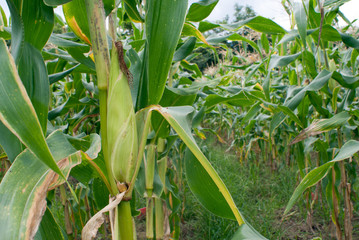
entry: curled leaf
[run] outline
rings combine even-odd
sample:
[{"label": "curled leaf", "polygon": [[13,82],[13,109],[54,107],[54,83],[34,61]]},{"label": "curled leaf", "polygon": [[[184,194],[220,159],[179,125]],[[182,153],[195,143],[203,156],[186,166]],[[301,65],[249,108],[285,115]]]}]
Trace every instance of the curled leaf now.
[{"label": "curled leaf", "polygon": [[126,192],[122,192],[124,193],[119,194],[113,199],[110,198],[110,203],[104,208],[94,215],[86,224],[82,231],[82,240],[91,240],[95,238],[97,234],[98,230],[104,222],[105,218],[104,217],[104,213],[109,212],[111,212],[122,200]]}]

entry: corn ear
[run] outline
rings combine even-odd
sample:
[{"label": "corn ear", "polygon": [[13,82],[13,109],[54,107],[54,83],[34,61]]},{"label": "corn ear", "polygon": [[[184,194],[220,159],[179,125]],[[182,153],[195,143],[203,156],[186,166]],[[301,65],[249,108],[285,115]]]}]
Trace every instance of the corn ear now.
[{"label": "corn ear", "polygon": [[109,84],[108,101],[107,125],[108,127],[107,135],[109,151],[109,160],[111,164],[111,168],[115,179],[121,183],[129,183],[135,170],[135,162],[137,158],[138,145],[136,124],[134,111],[130,89],[127,77],[121,70],[119,60],[119,55],[115,46],[113,46],[112,50],[110,74]]}]

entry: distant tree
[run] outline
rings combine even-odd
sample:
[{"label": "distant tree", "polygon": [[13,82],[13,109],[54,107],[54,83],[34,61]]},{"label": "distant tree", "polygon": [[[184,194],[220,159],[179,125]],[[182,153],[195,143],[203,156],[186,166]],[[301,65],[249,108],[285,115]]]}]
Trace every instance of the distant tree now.
[{"label": "distant tree", "polygon": [[[246,6],[236,3],[234,6],[234,12],[233,17],[229,17],[228,13],[222,20],[216,20],[216,24],[226,24],[236,22],[247,19],[258,15],[251,6],[247,5]],[[191,61],[197,64],[201,71],[209,67],[214,66],[218,64],[218,60],[212,50],[203,48],[199,48],[194,52],[198,55]],[[236,51],[240,51],[240,48],[246,48],[250,52],[255,51],[251,46],[244,43],[240,46],[237,41],[228,43],[227,41],[226,45]],[[214,35],[218,36],[223,35],[227,35],[228,31],[221,27],[219,27],[205,33],[206,36]],[[247,27],[243,27],[236,32],[244,36],[248,35],[252,30]],[[222,54],[218,52],[219,48],[218,47],[217,52],[220,59]]]},{"label": "distant tree", "polygon": [[247,19],[253,17],[257,15],[256,13],[251,6],[245,5],[247,6],[239,5],[237,2],[234,7],[235,7],[235,11],[234,16],[235,17],[234,22],[236,22]]}]

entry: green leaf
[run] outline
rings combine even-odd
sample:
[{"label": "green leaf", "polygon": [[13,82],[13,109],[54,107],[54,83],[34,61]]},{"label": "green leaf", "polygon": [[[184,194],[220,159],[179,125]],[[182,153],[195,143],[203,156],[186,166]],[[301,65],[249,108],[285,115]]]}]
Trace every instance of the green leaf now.
[{"label": "green leaf", "polygon": [[286,33],[286,30],[273,21],[267,18],[260,16],[258,16],[251,18],[231,24],[220,25],[229,30],[237,30],[242,27],[246,26],[256,31],[268,34],[282,34]]},{"label": "green leaf", "polygon": [[223,195],[219,190],[215,183],[211,177],[201,164],[191,152],[187,149],[185,153],[185,159],[184,157],[185,166],[185,170],[187,181],[192,193],[196,196],[200,203],[208,210],[214,214],[221,217],[230,219],[235,220],[235,217],[231,209]]},{"label": "green leaf", "polygon": [[196,38],[195,37],[191,37],[187,39],[182,46],[177,49],[173,57],[173,60],[174,62],[183,60],[184,59],[189,55],[191,54],[195,46],[196,42]]},{"label": "green leaf", "polygon": [[342,146],[339,152],[334,159],[326,163],[321,166],[314,169],[307,174],[300,183],[295,190],[288,203],[285,210],[284,214],[287,214],[296,202],[306,189],[316,184],[327,175],[329,169],[333,166],[335,162],[341,161],[351,157],[357,152],[359,151],[359,141],[351,140]]},{"label": "green leaf", "polygon": [[[227,39],[231,41],[241,41],[246,42],[255,49],[257,50],[261,57],[262,57],[262,54],[258,46],[255,42],[248,39],[236,33],[229,35]],[[268,51],[269,49],[269,44],[268,46]],[[207,41],[210,42],[210,40]]]},{"label": "green leaf", "polygon": [[61,172],[53,158],[45,141],[44,135],[42,131],[40,123],[38,119],[34,108],[19,77],[13,60],[9,53],[4,40],[0,40],[0,102],[2,103],[0,106],[0,119],[8,129],[18,137],[40,160],[61,176],[63,176]]},{"label": "green leaf", "polygon": [[103,0],[102,3],[103,1],[103,5],[105,12],[106,16],[107,16],[115,9],[116,1],[117,0]]},{"label": "green leaf", "polygon": [[[292,98],[283,104],[291,110],[295,110],[304,98],[305,96],[307,91],[317,91],[319,90],[328,82],[332,75],[332,73],[326,70],[323,70],[310,84],[303,88]],[[278,113],[273,116],[273,117],[270,124],[270,134],[285,120],[286,116],[282,113]]]},{"label": "green leaf", "polygon": [[198,30],[202,32],[202,33],[216,28],[220,26],[221,25],[213,23],[206,21],[201,21],[199,24]]},{"label": "green leaf", "polygon": [[54,7],[67,3],[73,0],[43,0],[46,5]]},{"label": "green leaf", "polygon": [[24,42],[25,35],[24,34],[24,26],[21,18],[12,0],[7,0],[7,2],[11,15],[12,20],[11,21],[11,33],[12,37],[11,42],[11,53],[17,64],[21,56],[21,52]]},{"label": "green leaf", "polygon": [[317,67],[316,60],[314,56],[311,52],[307,51],[304,51],[303,53],[304,61],[306,68],[312,78],[315,78],[317,76],[318,72]]},{"label": "green leaf", "polygon": [[126,12],[131,19],[132,21],[137,22],[144,22],[144,21],[137,8],[137,5],[136,0],[124,0],[125,4],[125,8]]},{"label": "green leaf", "polygon": [[68,48],[72,47],[81,48],[81,51],[85,52],[89,52],[89,50],[90,50],[88,45],[72,41],[62,38],[58,35],[54,34],[52,34],[49,39],[49,43],[51,43],[59,47]]},{"label": "green leaf", "polygon": [[22,145],[18,138],[0,121],[0,133],[1,131],[0,138],[0,144],[6,153],[8,158],[10,162],[13,162],[17,156],[19,154],[24,150]]},{"label": "green leaf", "polygon": [[285,106],[278,106],[278,109],[287,115],[302,128],[303,128],[303,125],[299,118],[298,118],[292,110]]},{"label": "green leaf", "polygon": [[5,29],[3,28],[7,26],[7,18],[4,11],[2,7],[0,5],[0,31],[2,31]]},{"label": "green leaf", "polygon": [[130,85],[131,90],[131,94],[134,107],[135,105],[136,107],[137,101],[138,93],[141,76],[142,61],[141,60],[137,53],[134,49],[131,49],[127,51],[126,54],[130,61],[131,62],[130,71],[133,75],[133,82],[131,86]]},{"label": "green leaf", "polygon": [[[163,107],[193,105],[194,102],[197,95],[198,90],[197,88],[197,92],[190,91],[192,90],[191,88],[188,92],[193,94],[187,94],[183,92],[188,89],[182,89],[183,91],[175,91],[179,89],[166,87],[162,98],[159,104]],[[152,126],[156,133],[156,136],[159,137],[164,138],[168,137],[169,133],[169,126],[167,122],[158,114],[154,113],[152,117]]]},{"label": "green leaf", "polygon": [[235,234],[232,238],[232,240],[263,240],[267,239],[265,238],[258,233],[250,224],[246,223],[239,227],[239,228]]},{"label": "green leaf", "polygon": [[347,34],[341,33],[339,33],[342,39],[342,40],[346,45],[355,49],[359,49],[359,40],[358,40]]},{"label": "green leaf", "polygon": [[268,39],[265,33],[262,33],[261,36],[261,44],[266,53],[268,54],[269,52],[270,47]]},{"label": "green leaf", "polygon": [[25,42],[19,62],[18,67],[18,72],[22,82],[25,88],[38,117],[42,130],[44,134],[46,133],[48,112],[50,99],[50,92],[49,81],[45,64],[40,52],[40,51],[31,45],[29,43]]},{"label": "green leaf", "polygon": [[94,199],[95,202],[97,206],[97,209],[102,209],[108,205],[109,201],[109,195],[110,195],[109,191],[103,181],[102,182],[99,178],[95,178],[93,181],[92,188]]},{"label": "green leaf", "polygon": [[178,1],[170,0],[149,0],[147,3],[146,29],[147,45],[145,50],[149,52],[146,56],[146,63],[148,71],[148,86],[147,90],[148,96],[148,104],[157,104],[161,99],[165,86],[167,78],[171,65],[172,60],[181,32],[184,23],[187,6],[187,0]]},{"label": "green leaf", "polygon": [[[156,111],[160,113],[177,133],[181,139],[191,151],[204,170],[212,180],[216,186],[213,190],[220,194],[221,194],[227,203],[227,207],[229,207],[238,223],[240,225],[244,224],[243,219],[234,202],[232,197],[229,192],[227,188],[219,176],[203,153],[201,151],[194,139],[191,132],[191,122],[193,118],[194,109],[190,106],[174,107],[163,108],[159,106],[151,106],[149,111]],[[229,210],[226,211],[228,214]]]},{"label": "green leaf", "polygon": [[40,224],[39,230],[37,232],[34,239],[37,240],[45,240],[49,239],[64,240],[64,237],[61,231],[60,227],[57,223],[52,213],[49,208],[47,208]]},{"label": "green leaf", "polygon": [[[100,155],[101,147],[101,137],[97,134],[92,134],[85,137],[81,138],[67,136],[67,138],[72,145],[74,147],[78,150],[82,151],[82,160],[81,164],[73,168],[71,172],[71,176],[75,177],[79,181],[84,184],[89,184],[90,181],[97,178],[100,182],[102,179],[102,184],[107,187],[107,191],[111,189],[109,182],[107,170],[105,164],[102,152]],[[106,196],[107,202],[108,204],[108,193]],[[106,191],[105,189],[101,191]]]},{"label": "green leaf", "polygon": [[199,68],[197,64],[195,63],[189,63],[188,61],[184,60],[181,61],[181,66],[186,69],[194,72],[198,77],[202,77],[202,73]]},{"label": "green leaf", "polygon": [[290,144],[294,144],[304,140],[305,139],[311,136],[314,136],[340,127],[344,124],[348,122],[351,116],[346,112],[341,112],[341,113],[334,115],[332,118],[328,119],[323,119],[315,121],[308,127],[301,132],[300,133]]},{"label": "green leaf", "polygon": [[[54,172],[49,169],[46,165],[42,164],[32,152],[27,149],[18,156],[4,177],[0,185],[0,206],[2,210],[0,217],[0,230],[3,239],[30,239],[35,235],[42,216],[46,209],[46,197],[47,191],[63,183],[64,179],[59,179]],[[48,137],[47,142],[56,161],[67,177],[72,167],[80,163],[81,159],[81,154],[74,149],[68,142],[61,132],[57,131],[52,134]]]},{"label": "green leaf", "polygon": [[205,106],[208,108],[218,104],[227,104],[235,106],[250,106],[254,104],[259,98],[259,97],[262,93],[258,91],[252,90],[248,90],[244,91],[244,90],[236,94],[236,95],[228,97],[224,97],[214,94],[212,94],[206,97],[205,101]]},{"label": "green leaf", "polygon": [[0,28],[0,38],[2,38],[6,40],[10,40],[11,38],[11,29],[7,27],[5,29],[4,27],[2,31]]},{"label": "green leaf", "polygon": [[22,1],[23,3],[21,16],[24,24],[25,36],[25,40],[36,48],[41,51],[47,42],[52,32],[54,24],[54,15],[53,8],[45,5],[43,0],[34,0],[30,1],[29,0],[25,1]]},{"label": "green leaf", "polygon": [[90,30],[89,30],[87,14],[86,9],[85,0],[71,0],[73,1],[67,3],[63,5],[63,11],[65,19],[67,23],[74,33],[81,39],[85,42],[91,45],[90,39]]},{"label": "green leaf", "polygon": [[[69,54],[78,62],[84,65],[90,69],[91,70],[95,70],[95,64],[91,57],[89,56],[85,56],[86,50],[85,53],[82,49],[82,48],[75,47],[71,47],[66,49]],[[65,57],[64,59],[66,60]]]},{"label": "green leaf", "polygon": [[49,75],[48,78],[49,76],[49,83],[52,84],[64,78],[68,75],[74,70],[81,65],[79,64],[77,64],[77,65],[62,72],[57,73]]},{"label": "green leaf", "polygon": [[182,36],[192,36],[196,37],[200,42],[201,40],[204,44],[208,45],[208,43],[204,35],[192,24],[188,22],[185,22],[182,31]]},{"label": "green leaf", "polygon": [[318,182],[325,177],[329,170],[333,165],[334,163],[329,162],[309,172],[303,179],[299,185],[298,185],[290,199],[286,207],[284,214],[287,214],[301,195],[302,195],[305,190],[310,187],[315,185]]},{"label": "green leaf", "polygon": [[189,21],[195,22],[199,22],[206,18],[210,15],[214,8],[217,4],[219,0],[200,0],[200,1],[193,3],[190,7],[187,14],[186,19]]},{"label": "green leaf", "polygon": [[[341,41],[341,37],[339,33],[335,28],[328,24],[324,24],[326,25],[323,25],[321,33],[321,40],[328,41]],[[313,32],[312,35],[313,36],[315,41],[318,41],[319,33],[319,28],[317,28],[316,31]]]},{"label": "green leaf", "polygon": [[302,53],[298,53],[296,54],[284,56],[280,56],[276,55],[271,56],[271,57],[268,69],[270,70],[276,67],[281,67],[286,66],[298,58],[301,54]]},{"label": "green leaf", "polygon": [[[319,93],[321,92],[307,92],[308,98],[315,109],[315,110],[325,118],[327,118],[331,116],[330,112],[329,111],[326,107],[323,107],[323,99],[321,94]],[[332,95],[335,96],[335,93]]]},{"label": "green leaf", "polygon": [[351,140],[347,142],[346,142],[342,147],[339,152],[336,156],[331,162],[336,162],[352,157],[355,153],[359,151],[359,141]]},{"label": "green leaf", "polygon": [[359,85],[359,77],[357,76],[349,75],[335,71],[334,73],[333,71],[333,79],[335,79],[338,83],[344,87],[352,89],[356,89]]},{"label": "green leaf", "polygon": [[295,2],[294,5],[294,14],[297,25],[298,31],[304,46],[304,48],[306,48],[306,44],[307,28],[307,18],[304,6],[304,2]]},{"label": "green leaf", "polygon": [[251,107],[245,116],[242,120],[241,123],[242,125],[247,123],[253,119],[257,114],[260,110],[261,108],[260,103],[257,103]]}]

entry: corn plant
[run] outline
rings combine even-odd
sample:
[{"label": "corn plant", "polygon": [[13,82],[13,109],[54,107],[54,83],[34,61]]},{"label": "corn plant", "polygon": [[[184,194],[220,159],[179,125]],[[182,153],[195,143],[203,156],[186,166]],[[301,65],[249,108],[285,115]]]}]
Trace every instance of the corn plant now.
[{"label": "corn plant", "polygon": [[[292,20],[292,29],[288,33],[273,23],[263,30],[259,25],[252,25],[257,17],[241,22],[262,33],[255,42],[232,35],[212,38],[220,43],[226,40],[239,40],[249,42],[260,57],[251,65],[231,65],[223,66],[225,74],[220,72],[223,86],[204,100],[203,104],[208,107],[207,114],[216,113],[215,117],[207,121],[212,123],[227,118],[228,124],[222,125],[231,132],[236,129],[232,146],[238,149],[242,159],[247,157],[253,141],[257,141],[261,146],[263,157],[269,160],[273,170],[285,160],[289,164],[293,159],[298,166],[301,182],[291,198],[285,211],[285,216],[303,194],[307,209],[307,222],[312,223],[313,208],[320,198],[325,200],[330,210],[330,216],[336,230],[336,239],[353,239],[352,232],[353,207],[357,201],[357,188],[352,186],[356,184],[357,161],[355,155],[358,150],[356,114],[357,102],[357,50],[358,46],[357,31],[341,12],[339,7],[346,1],[282,1]],[[347,26],[339,29],[336,24],[340,18],[346,22]],[[239,80],[235,78],[235,71],[242,71],[243,77]],[[225,106],[219,107],[212,103],[223,103]],[[242,24],[238,23],[226,27],[240,26]],[[308,188],[316,186],[313,192]],[[233,115],[238,119],[233,122]],[[247,151],[242,150],[247,145]]]},{"label": "corn plant", "polygon": [[[197,144],[192,134],[192,122],[195,112],[192,106],[197,94],[207,84],[191,85],[182,95],[179,88],[173,88],[172,75],[168,73],[179,64],[196,72],[196,66],[188,63],[185,59],[193,49],[194,36],[208,46],[208,42],[192,22],[199,22],[208,16],[218,1],[202,1],[192,4],[188,10],[187,1],[150,0],[146,1],[82,0],[54,0],[20,1],[6,0],[11,14],[11,23],[7,25],[7,18],[2,14],[0,24],[0,81],[0,110],[1,130],[0,143],[12,165],[0,184],[0,205],[3,210],[0,219],[0,231],[5,239],[64,239],[64,235],[46,200],[54,199],[54,189],[59,188],[61,201],[65,208],[66,233],[72,238],[94,239],[102,225],[108,217],[112,239],[137,239],[133,218],[134,210],[133,201],[138,191],[146,197],[146,238],[151,239],[179,238],[178,222],[174,216],[169,222],[170,210],[175,208],[175,193],[168,183],[168,171],[169,153],[174,139],[180,138],[187,147],[185,158],[187,176],[191,189],[203,206],[214,214],[237,221],[239,228],[234,239],[265,239],[246,222],[237,208],[228,190]],[[66,23],[54,14],[53,8],[61,4],[63,9]],[[57,34],[52,32],[55,24],[61,28],[68,26],[72,32]],[[75,189],[67,180],[69,174],[81,183]],[[65,181],[72,195],[71,202],[66,198]],[[125,26],[130,26],[133,36],[127,37]],[[109,193],[109,201],[106,205],[101,194]],[[262,18],[256,18],[258,22],[267,22]],[[52,96],[52,108],[47,111]],[[86,207],[86,211],[81,211],[81,203]],[[91,122],[92,128],[86,127]],[[181,35],[188,39],[182,40]]]}]

